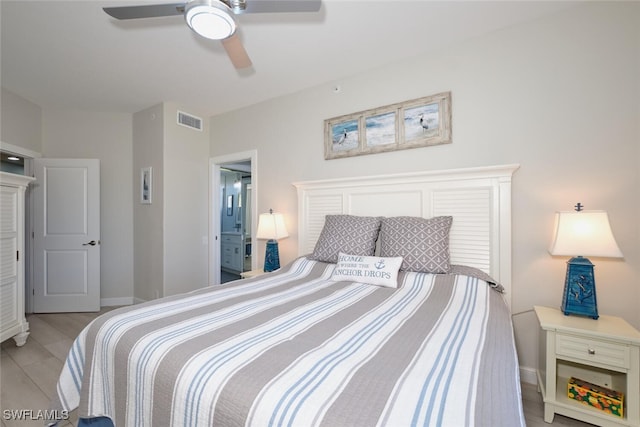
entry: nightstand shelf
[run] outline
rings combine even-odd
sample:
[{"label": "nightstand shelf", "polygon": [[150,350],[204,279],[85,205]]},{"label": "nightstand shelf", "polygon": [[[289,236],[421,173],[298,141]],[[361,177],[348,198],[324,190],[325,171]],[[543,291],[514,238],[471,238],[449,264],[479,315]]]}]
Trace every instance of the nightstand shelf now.
[{"label": "nightstand shelf", "polygon": [[[613,316],[601,316],[598,320],[575,316],[565,316],[560,310],[544,307],[534,307],[540,325],[539,366],[537,373],[538,385],[543,397],[545,410],[545,421],[551,423],[556,413],[602,426],[640,426],[640,333],[621,318]],[[624,417],[618,417],[571,399],[567,395],[567,384],[570,377],[574,377],[624,393]]]}]

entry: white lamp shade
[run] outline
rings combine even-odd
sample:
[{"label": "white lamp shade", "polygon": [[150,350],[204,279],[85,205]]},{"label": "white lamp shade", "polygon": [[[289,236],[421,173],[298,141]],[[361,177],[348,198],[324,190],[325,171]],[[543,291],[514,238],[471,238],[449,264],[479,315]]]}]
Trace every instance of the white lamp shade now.
[{"label": "white lamp shade", "polygon": [[278,213],[266,213],[260,214],[259,218],[258,229],[256,235],[258,239],[270,239],[276,240],[288,237],[283,215]]},{"label": "white lamp shade", "polygon": [[556,212],[554,234],[549,251],[552,255],[610,257],[619,258],[623,257],[612,233],[608,218],[608,214],[604,211],[568,211],[566,212]]},{"label": "white lamp shade", "polygon": [[237,26],[231,9],[221,2],[217,0],[198,0],[187,3],[185,13],[185,18],[188,25],[191,29],[201,36],[209,39],[218,40],[225,39],[234,34]]}]

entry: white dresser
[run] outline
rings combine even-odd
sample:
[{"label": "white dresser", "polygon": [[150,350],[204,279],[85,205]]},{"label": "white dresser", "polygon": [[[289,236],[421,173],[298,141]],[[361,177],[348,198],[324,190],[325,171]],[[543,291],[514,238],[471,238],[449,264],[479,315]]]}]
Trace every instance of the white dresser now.
[{"label": "white dresser", "polygon": [[24,246],[25,231],[24,227],[25,215],[25,192],[28,185],[34,178],[0,171],[0,258],[1,262],[0,301],[0,341],[4,341],[12,337],[18,346],[24,345],[29,333],[29,327],[25,317]]}]

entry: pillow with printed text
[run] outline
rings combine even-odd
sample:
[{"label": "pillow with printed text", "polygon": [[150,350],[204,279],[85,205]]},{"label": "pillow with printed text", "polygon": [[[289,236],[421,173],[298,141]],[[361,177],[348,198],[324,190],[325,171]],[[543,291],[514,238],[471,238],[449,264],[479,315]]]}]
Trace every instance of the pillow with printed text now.
[{"label": "pillow with printed text", "polygon": [[331,277],[332,281],[349,281],[380,286],[394,288],[398,288],[397,278],[399,269],[403,261],[403,257],[382,257],[351,255],[340,252],[338,256],[338,261],[335,269]]}]

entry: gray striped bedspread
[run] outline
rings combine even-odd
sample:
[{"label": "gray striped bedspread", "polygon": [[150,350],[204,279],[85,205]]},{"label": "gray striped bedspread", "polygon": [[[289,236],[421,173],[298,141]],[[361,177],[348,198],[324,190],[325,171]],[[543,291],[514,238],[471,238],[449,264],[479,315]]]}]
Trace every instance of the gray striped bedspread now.
[{"label": "gray striped bedspread", "polygon": [[335,265],[300,258],[274,273],[115,310],[96,318],[75,340],[61,374],[53,409],[77,409],[81,418],[108,416],[118,426],[439,426],[524,426],[517,359],[510,316],[501,294],[473,275],[439,275],[400,272],[398,289],[329,280]]}]

